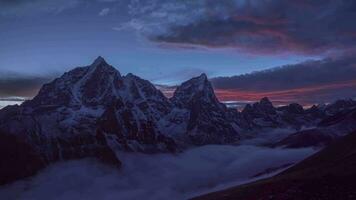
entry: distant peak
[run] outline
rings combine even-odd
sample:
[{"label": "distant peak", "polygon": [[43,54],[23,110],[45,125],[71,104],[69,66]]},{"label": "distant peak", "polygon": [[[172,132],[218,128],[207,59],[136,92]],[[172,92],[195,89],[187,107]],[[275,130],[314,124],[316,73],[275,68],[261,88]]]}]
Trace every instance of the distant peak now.
[{"label": "distant peak", "polygon": [[204,79],[208,79],[206,74],[204,73],[202,73],[199,77],[199,78]]},{"label": "distant peak", "polygon": [[95,60],[92,65],[96,66],[101,65],[108,65],[108,64],[104,58],[100,56],[98,56]]},{"label": "distant peak", "polygon": [[99,56],[95,59],[98,60],[105,61],[105,59],[101,56]]},{"label": "distant peak", "polygon": [[198,99],[202,101],[209,102],[213,102],[215,106],[216,104],[220,105],[216,97],[213,89],[211,84],[208,79],[205,73],[200,74],[202,75],[190,79],[190,80],[186,81],[179,86],[174,93],[172,99],[176,104],[185,106],[190,104],[189,102],[194,100],[195,101]]},{"label": "distant peak", "polygon": [[121,75],[119,71],[114,67],[107,63],[103,57],[100,56],[95,59],[95,61],[89,66],[89,73],[93,74],[95,76],[101,76],[104,74],[108,75],[112,74],[116,74],[119,77],[121,77]]},{"label": "distant peak", "polygon": [[208,81],[207,77],[205,73],[200,74],[202,75],[196,76],[192,78],[185,82],[192,84],[201,85],[205,85]]},{"label": "distant peak", "polygon": [[265,103],[270,104],[271,102],[268,97],[263,97],[260,101],[260,103]]},{"label": "distant peak", "polygon": [[209,84],[207,76],[205,73],[200,74],[202,75],[193,78],[185,82],[188,83],[196,85],[204,85]]}]

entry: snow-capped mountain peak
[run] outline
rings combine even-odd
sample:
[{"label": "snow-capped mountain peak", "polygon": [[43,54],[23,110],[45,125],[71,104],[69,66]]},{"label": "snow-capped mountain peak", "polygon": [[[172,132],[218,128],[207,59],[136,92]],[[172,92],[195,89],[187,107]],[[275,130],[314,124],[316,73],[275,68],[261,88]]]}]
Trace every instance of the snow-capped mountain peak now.
[{"label": "snow-capped mountain peak", "polygon": [[91,65],[84,67],[79,67],[65,73],[60,77],[47,84],[42,87],[38,95],[31,101],[26,103],[25,105],[37,106],[44,105],[56,105],[77,106],[83,105],[87,107],[91,107],[101,105],[107,106],[112,100],[118,96],[117,91],[122,85],[122,78],[120,72],[106,62],[103,57],[98,57]]},{"label": "snow-capped mountain peak", "polygon": [[186,133],[191,139],[193,143],[198,144],[221,143],[228,143],[236,141],[239,137],[238,133],[237,126],[229,117],[226,106],[220,102],[215,95],[213,88],[206,75],[202,74],[199,76],[191,79],[181,84],[176,90],[171,100],[178,107],[188,110],[187,132]]},{"label": "snow-capped mountain peak", "polygon": [[221,106],[220,103],[215,95],[213,88],[206,75],[204,73],[199,76],[191,79],[183,83],[178,87],[174,93],[173,97],[171,98],[172,102],[181,107],[190,107],[197,102],[203,102]]}]

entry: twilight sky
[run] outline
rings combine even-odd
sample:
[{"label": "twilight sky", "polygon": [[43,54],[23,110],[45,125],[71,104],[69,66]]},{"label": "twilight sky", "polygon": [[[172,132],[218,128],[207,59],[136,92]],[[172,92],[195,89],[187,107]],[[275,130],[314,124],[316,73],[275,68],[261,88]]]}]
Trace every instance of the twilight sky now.
[{"label": "twilight sky", "polygon": [[[89,65],[99,54],[124,74],[131,72],[157,84],[173,85],[204,72],[210,77],[224,77],[212,80],[222,100],[251,100],[251,95],[256,98],[265,95],[281,97],[280,92],[288,93],[288,102],[307,90],[312,92],[309,102],[320,102],[342,97],[355,97],[356,65],[354,57],[356,41],[356,2],[351,0],[200,0],[193,1],[184,0],[0,0],[0,97],[21,96],[30,97],[35,94],[41,84],[77,66]],[[321,96],[314,93],[321,89],[325,94]],[[269,69],[269,70],[251,74],[242,74]],[[294,91],[294,95],[290,96],[290,91]]]}]

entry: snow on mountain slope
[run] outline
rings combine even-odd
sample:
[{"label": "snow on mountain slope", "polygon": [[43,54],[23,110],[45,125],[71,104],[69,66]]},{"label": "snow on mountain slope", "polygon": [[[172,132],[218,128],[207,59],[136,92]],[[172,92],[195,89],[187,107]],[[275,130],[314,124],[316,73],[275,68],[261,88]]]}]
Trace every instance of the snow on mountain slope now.
[{"label": "snow on mountain slope", "polygon": [[119,91],[120,95],[115,101],[104,113],[100,119],[97,134],[101,135],[104,138],[111,140],[111,144],[118,150],[124,150],[145,152],[176,151],[175,141],[160,130],[159,121],[172,110],[172,105],[164,95],[149,82],[131,74],[128,74],[124,79],[123,89]]},{"label": "snow on mountain slope", "polygon": [[[233,144],[245,137],[257,137],[254,133],[277,128],[288,128],[299,130],[306,126],[310,127],[314,126],[324,119],[339,111],[345,111],[356,105],[354,101],[342,101],[323,107],[313,107],[306,110],[296,103],[283,107],[275,108],[267,97],[252,105],[247,105],[242,112],[228,108],[217,99],[212,86],[205,74],[200,75],[185,82],[177,88],[172,98],[168,99],[150,82],[132,74],[123,75],[99,56],[90,66],[75,68],[49,83],[44,85],[36,96],[20,105],[8,106],[0,110],[0,135],[8,145],[4,145],[2,150],[5,160],[0,172],[11,175],[0,178],[0,184],[33,174],[50,163],[62,160],[76,159],[86,157],[95,157],[120,167],[121,163],[116,154],[121,151],[137,151],[146,153],[169,152],[177,152],[195,145],[218,144]],[[334,129],[345,127],[348,131],[354,128],[347,120],[339,126],[337,121],[330,119],[328,123],[334,123]],[[13,151],[12,147],[20,144],[25,147],[13,153],[13,157],[5,156]],[[15,169],[19,169],[24,166],[30,169],[24,173],[18,173]],[[28,153],[35,162],[29,162],[22,157]]]}]

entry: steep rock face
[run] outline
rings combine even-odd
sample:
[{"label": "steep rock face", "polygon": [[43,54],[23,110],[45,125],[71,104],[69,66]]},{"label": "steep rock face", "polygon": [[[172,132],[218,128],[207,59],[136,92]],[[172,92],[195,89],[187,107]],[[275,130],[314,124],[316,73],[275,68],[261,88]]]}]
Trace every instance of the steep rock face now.
[{"label": "steep rock face", "polygon": [[323,109],[322,110],[319,106],[313,105],[313,106],[305,110],[305,112],[311,116],[313,118],[318,119],[322,119],[326,117],[326,114]]},{"label": "steep rock face", "polygon": [[108,64],[106,62],[102,57],[98,57],[90,66],[76,68],[64,74],[60,77],[49,83],[44,85],[36,96],[30,101],[24,103],[24,106],[36,107],[45,106],[58,106],[75,107],[84,106],[92,108],[105,105],[109,105],[114,98],[118,96],[117,91],[122,85],[122,78],[119,72],[114,68]]},{"label": "steep rock face", "polygon": [[216,97],[213,89],[211,84],[208,80],[206,74],[201,74],[200,76],[196,77],[193,78],[185,82],[184,82],[178,87],[174,93],[173,97],[171,99],[173,103],[179,107],[192,108],[197,102],[200,103],[210,104],[213,106],[222,108],[224,105],[220,103]]},{"label": "steep rock face", "polygon": [[190,79],[177,88],[171,100],[177,107],[188,111],[188,118],[186,124],[186,133],[194,144],[224,143],[231,143],[235,141],[239,138],[238,131],[238,127],[236,123],[229,115],[228,110],[224,104],[220,103],[216,97],[213,89],[205,74],[202,74],[201,76]]},{"label": "steep rock face", "polygon": [[107,143],[114,148],[121,150],[137,151],[146,152],[168,151],[172,152],[176,151],[176,145],[173,139],[161,132],[159,125],[159,121],[172,110],[172,105],[166,97],[149,82],[131,74],[128,74],[124,79],[123,89],[121,92],[123,95],[114,102],[104,113],[99,122],[98,134],[105,138]]},{"label": "steep rock face", "polygon": [[247,104],[242,111],[240,117],[240,121],[242,121],[251,129],[276,128],[292,128],[298,130],[304,127],[309,127],[317,125],[325,116],[325,112],[321,110],[317,107],[313,107],[309,109],[305,110],[302,106],[296,103],[293,103],[286,106],[277,107],[277,108],[273,106],[269,99],[266,97],[257,102],[252,105]]},{"label": "steep rock face", "polygon": [[267,97],[263,97],[260,101],[255,103],[252,105],[249,104],[245,106],[245,107],[242,111],[242,117],[246,120],[250,127],[255,128],[260,127],[269,127],[274,128],[278,126],[279,124],[277,112],[276,110],[270,101]]},{"label": "steep rock face", "polygon": [[298,130],[304,127],[308,127],[315,126],[320,120],[324,118],[324,115],[316,113],[319,112],[315,110],[313,114],[313,110],[306,110],[300,105],[296,103],[292,103],[287,106],[285,106],[277,108],[277,111],[279,114],[281,122],[285,126],[289,126],[294,128]]},{"label": "steep rock face", "polygon": [[164,115],[168,114],[172,110],[172,105],[170,101],[165,97],[161,91],[155,88],[155,86],[148,81],[140,78],[132,74],[128,74],[128,75],[124,77],[124,86],[126,90],[124,91],[126,95],[122,95],[124,100],[137,104],[142,110],[148,114],[152,115],[157,121]]},{"label": "steep rock face", "polygon": [[278,110],[284,111],[289,113],[292,114],[298,114],[302,115],[305,114],[305,111],[302,106],[296,103],[292,103],[287,106],[280,107]]}]

